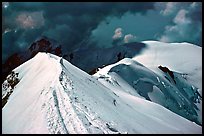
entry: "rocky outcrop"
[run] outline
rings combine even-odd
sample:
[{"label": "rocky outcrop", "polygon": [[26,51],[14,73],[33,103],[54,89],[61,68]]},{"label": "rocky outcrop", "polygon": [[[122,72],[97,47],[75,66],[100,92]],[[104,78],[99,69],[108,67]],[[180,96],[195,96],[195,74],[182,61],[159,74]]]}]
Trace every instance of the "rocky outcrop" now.
[{"label": "rocky outcrop", "polygon": [[169,75],[173,80],[176,85],[176,81],[175,81],[173,72],[166,67],[162,67],[161,64],[158,68],[164,72],[168,74],[169,74]]}]

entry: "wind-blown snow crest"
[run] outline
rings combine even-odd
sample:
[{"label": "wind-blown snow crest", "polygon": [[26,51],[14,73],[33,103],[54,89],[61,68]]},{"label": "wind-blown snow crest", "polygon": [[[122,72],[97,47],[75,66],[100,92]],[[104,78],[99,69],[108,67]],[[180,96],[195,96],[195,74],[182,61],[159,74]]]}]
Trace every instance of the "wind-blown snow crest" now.
[{"label": "wind-blown snow crest", "polygon": [[[155,103],[146,100],[136,93],[133,95],[128,92],[134,93],[134,89],[122,79],[119,81],[123,83],[120,87],[116,82],[112,83],[102,83],[95,77],[91,76],[74,66],[64,59],[48,53],[38,53],[35,57],[13,70],[18,73],[20,82],[15,86],[11,95],[2,110],[2,127],[3,133],[58,133],[62,134],[67,133],[201,133],[202,129],[200,126],[182,117]],[[126,87],[129,88],[125,93]]]}]

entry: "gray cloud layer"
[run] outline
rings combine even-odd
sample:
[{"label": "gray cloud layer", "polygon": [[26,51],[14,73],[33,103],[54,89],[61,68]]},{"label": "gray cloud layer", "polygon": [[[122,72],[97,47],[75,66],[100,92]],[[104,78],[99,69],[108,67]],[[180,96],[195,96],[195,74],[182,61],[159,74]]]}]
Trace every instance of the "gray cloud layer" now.
[{"label": "gray cloud layer", "polygon": [[[96,46],[96,44],[101,47],[107,45],[108,47],[112,45],[112,37],[116,28],[121,27],[124,32],[124,36],[129,34],[137,37],[136,40],[148,40],[150,39],[155,40],[168,39],[169,42],[182,41],[189,39],[189,42],[195,43],[201,45],[202,19],[202,3],[154,3],[150,2],[144,3],[138,3],[131,2],[127,3],[121,2],[114,3],[94,2],[64,2],[66,3],[58,2],[14,2],[10,2],[7,8],[2,7],[2,18],[3,48],[3,59],[10,55],[16,51],[20,51],[24,49],[39,36],[44,35],[54,39],[61,43],[65,51],[71,50],[79,46],[83,46],[87,44],[95,44],[91,46]],[[185,10],[186,11],[184,19],[190,20],[190,24],[185,24],[178,23],[179,17],[174,21],[180,10]],[[177,29],[185,34],[183,35],[177,34]],[[173,31],[168,31],[174,28],[177,28]],[[189,35],[193,32],[193,36]],[[118,20],[119,26],[117,23]],[[7,31],[7,33],[3,32]],[[104,44],[100,43],[104,42]]]},{"label": "gray cloud layer", "polygon": [[[47,36],[54,39],[58,41],[63,45],[65,50],[72,49],[90,36],[92,30],[96,28],[98,24],[108,16],[121,16],[128,11],[133,13],[137,12],[144,13],[148,10],[154,8],[154,3],[119,3],[111,3],[91,2],[87,3],[83,2],[73,2],[71,3],[67,2],[63,3],[59,2],[52,3],[52,2],[46,3],[48,2],[11,2],[8,8],[4,9],[3,7],[2,24],[2,32],[5,32],[5,30],[14,30],[9,32],[9,34],[3,36],[3,51],[4,55],[11,54],[15,49],[19,51],[19,48],[25,48],[25,45],[18,45],[21,41],[28,44],[35,40],[38,36],[43,35]],[[8,44],[9,37],[15,39]],[[9,50],[9,47],[5,46],[12,46],[13,50]],[[18,34],[14,31],[19,30]]]}]

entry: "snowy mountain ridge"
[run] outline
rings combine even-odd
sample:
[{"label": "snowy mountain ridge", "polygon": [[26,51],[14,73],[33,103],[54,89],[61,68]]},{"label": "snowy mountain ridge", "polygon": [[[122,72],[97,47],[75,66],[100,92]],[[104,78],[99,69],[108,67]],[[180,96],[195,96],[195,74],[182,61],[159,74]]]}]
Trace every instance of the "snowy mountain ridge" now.
[{"label": "snowy mountain ridge", "polygon": [[16,86],[8,101],[2,111],[3,121],[2,123],[3,133],[201,133],[201,127],[194,123],[176,114],[157,104],[148,101],[125,92],[126,89],[121,88],[117,90],[112,86],[105,86],[94,77],[92,77],[63,59],[54,55],[47,53],[38,53],[35,57],[18,67],[14,71],[19,73],[20,82]]},{"label": "snowy mountain ridge", "polygon": [[[117,133],[176,133],[202,133],[202,78],[201,61],[200,50],[196,47],[192,47],[185,43],[186,47],[177,46],[172,46],[167,48],[167,44],[149,41],[145,41],[146,47],[138,54],[132,58],[125,58],[117,62],[100,69],[97,73],[92,76],[81,70],[64,59],[49,53],[39,53],[32,58],[13,70],[18,79],[17,82],[11,82],[7,77],[2,86],[2,100],[8,98],[2,110],[2,125],[3,133]],[[172,52],[164,54],[166,49],[171,49]],[[183,50],[188,54],[177,54]],[[191,55],[198,60],[192,61]],[[12,80],[16,81],[15,75]],[[185,65],[175,65],[180,63]],[[12,87],[8,85],[12,83]]]}]

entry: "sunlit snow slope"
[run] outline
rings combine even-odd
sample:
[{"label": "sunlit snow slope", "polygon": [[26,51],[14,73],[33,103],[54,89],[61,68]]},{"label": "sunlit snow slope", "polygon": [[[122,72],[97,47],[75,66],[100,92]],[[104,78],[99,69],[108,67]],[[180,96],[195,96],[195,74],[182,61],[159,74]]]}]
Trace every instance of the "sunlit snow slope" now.
[{"label": "sunlit snow slope", "polygon": [[139,55],[135,56],[133,59],[139,62],[147,67],[157,73],[159,73],[157,67],[160,65],[167,67],[171,70],[176,72],[185,74],[188,81],[193,84],[198,88],[200,89],[200,93],[202,94],[202,47],[197,46],[189,43],[166,43],[155,41],[145,41],[142,43],[145,43],[147,48]]},{"label": "sunlit snow slope", "polygon": [[202,124],[202,51],[201,47],[196,46],[188,43],[165,43],[154,41],[145,41],[146,47],[143,51],[132,58],[126,58],[122,60],[117,63],[107,66],[99,70],[100,71],[94,75],[99,78],[99,81],[103,84],[107,86],[107,80],[111,84],[118,83],[114,86],[123,86],[125,81],[128,84],[130,89],[127,89],[127,85],[124,86],[126,92],[136,96],[140,96],[147,100],[157,103],[178,114],[200,125]]},{"label": "sunlit snow slope", "polygon": [[[106,86],[95,77],[89,75],[84,72],[63,59],[54,55],[47,53],[38,53],[35,57],[16,68],[14,71],[19,74],[20,82],[14,87],[13,92],[9,97],[7,102],[2,110],[2,127],[3,133],[202,133],[202,127],[174,113],[160,105],[146,100],[135,92],[133,88],[127,82],[122,79],[119,81],[122,85],[114,85],[110,83]],[[9,87],[8,89],[3,89],[2,96],[4,98],[9,91]],[[135,94],[131,95],[130,91]]]}]

